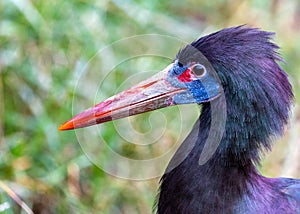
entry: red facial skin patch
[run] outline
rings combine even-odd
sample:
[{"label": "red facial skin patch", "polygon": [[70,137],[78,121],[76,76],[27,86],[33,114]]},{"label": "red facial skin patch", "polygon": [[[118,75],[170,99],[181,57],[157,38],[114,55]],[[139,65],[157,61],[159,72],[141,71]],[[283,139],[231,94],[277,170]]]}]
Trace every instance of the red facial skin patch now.
[{"label": "red facial skin patch", "polygon": [[191,70],[190,69],[186,69],[181,75],[177,77],[179,81],[180,80],[182,82],[191,82],[192,81],[191,76]]}]

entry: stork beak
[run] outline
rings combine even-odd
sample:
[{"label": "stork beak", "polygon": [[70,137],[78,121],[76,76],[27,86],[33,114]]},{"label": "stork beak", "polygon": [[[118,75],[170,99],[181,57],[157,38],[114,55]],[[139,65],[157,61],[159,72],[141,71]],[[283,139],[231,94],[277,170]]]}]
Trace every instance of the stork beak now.
[{"label": "stork beak", "polygon": [[168,71],[173,67],[173,63],[157,74],[146,80],[120,93],[111,97],[104,101],[99,103],[92,107],[80,113],[71,119],[62,124],[59,128],[59,130],[67,130],[85,127],[110,121],[150,111],[157,109],[163,108],[169,106],[174,105],[173,101],[173,97],[177,94],[189,90],[186,88],[178,88],[171,85],[167,80],[167,75]]}]

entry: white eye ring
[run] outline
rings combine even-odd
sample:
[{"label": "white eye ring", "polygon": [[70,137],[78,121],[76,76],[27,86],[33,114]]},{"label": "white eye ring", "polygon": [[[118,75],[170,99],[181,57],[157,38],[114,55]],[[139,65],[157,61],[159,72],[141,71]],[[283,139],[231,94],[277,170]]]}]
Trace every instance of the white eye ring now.
[{"label": "white eye ring", "polygon": [[192,66],[191,69],[192,73],[197,77],[203,77],[206,73],[207,72],[205,67],[201,64],[196,64]]}]

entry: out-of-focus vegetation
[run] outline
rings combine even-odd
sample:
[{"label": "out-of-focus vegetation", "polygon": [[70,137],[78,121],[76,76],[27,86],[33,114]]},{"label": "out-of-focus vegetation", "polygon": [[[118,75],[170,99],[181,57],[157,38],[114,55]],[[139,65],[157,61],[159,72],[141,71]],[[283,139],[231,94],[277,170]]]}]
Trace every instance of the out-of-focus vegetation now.
[{"label": "out-of-focus vegetation", "polygon": [[[294,88],[296,100],[291,124],[287,129],[286,136],[276,145],[272,154],[267,157],[261,169],[265,175],[276,176],[283,174],[289,176],[300,176],[299,121],[300,111],[299,106],[300,86],[300,4],[299,0],[243,1],[201,1],[192,0],[186,1],[133,1],[107,0],[100,1],[86,0],[74,1],[2,0],[0,4],[0,155],[0,203],[0,213],[24,213],[25,211],[17,205],[8,188],[15,193],[36,213],[151,213],[152,206],[158,187],[158,179],[139,181],[124,180],[107,174],[91,162],[82,150],[73,131],[59,132],[56,127],[72,116],[72,98],[80,96],[84,107],[89,107],[83,102],[91,102],[83,95],[74,91],[78,71],[101,49],[118,40],[140,34],[158,34],[174,36],[184,41],[189,42],[204,34],[226,27],[245,24],[276,32],[275,40],[281,48],[280,52],[285,60],[282,66],[288,73]],[[137,148],[133,146],[119,146],[114,127],[107,126],[104,136],[122,155],[139,158]],[[111,86],[103,96],[111,95],[126,77],[121,68],[115,74]],[[133,126],[142,131],[150,128],[143,123],[145,117],[141,120],[133,120]],[[134,50],[128,48],[113,50],[111,57],[118,54],[125,56]],[[163,68],[170,60],[160,60],[154,69]],[[151,154],[160,154],[164,148],[163,146],[151,149]],[[174,130],[164,141],[171,141],[176,138]],[[170,47],[170,53],[174,52],[183,46],[178,44],[178,47]]]}]

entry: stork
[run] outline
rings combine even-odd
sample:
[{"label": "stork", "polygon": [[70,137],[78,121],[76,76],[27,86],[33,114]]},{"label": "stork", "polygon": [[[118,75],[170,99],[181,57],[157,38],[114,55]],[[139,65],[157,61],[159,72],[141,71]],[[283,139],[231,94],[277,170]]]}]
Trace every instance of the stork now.
[{"label": "stork", "polygon": [[[157,199],[156,212],[160,214],[188,213],[193,214],[200,213],[211,214],[273,213],[283,214],[292,213],[300,213],[300,180],[288,178],[267,178],[259,173],[256,166],[260,162],[263,152],[271,149],[275,137],[283,136],[284,128],[288,121],[293,98],[292,88],[287,75],[278,64],[281,58],[277,51],[279,47],[271,41],[273,34],[259,29],[245,26],[238,26],[221,30],[196,40],[179,51],[173,62],[160,72],[152,77],[80,113],[60,126],[59,130],[67,130],[85,127],[169,106],[192,103],[202,105],[200,116],[189,135],[174,155],[161,179],[161,184]],[[205,148],[205,144],[211,131],[213,106],[225,110],[226,116],[223,130],[216,148],[207,161],[200,163],[201,155]]]}]

